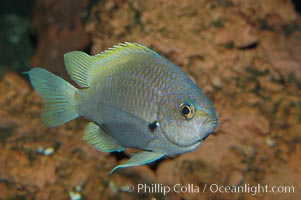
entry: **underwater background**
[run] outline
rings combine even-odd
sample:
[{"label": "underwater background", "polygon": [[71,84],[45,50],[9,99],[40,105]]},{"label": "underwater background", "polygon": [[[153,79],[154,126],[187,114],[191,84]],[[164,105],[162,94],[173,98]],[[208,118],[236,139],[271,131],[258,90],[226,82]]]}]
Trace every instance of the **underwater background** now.
[{"label": "underwater background", "polygon": [[[251,0],[184,0],[165,1],[111,0],[1,0],[0,5],[0,200],[47,199],[153,199],[244,199],[301,199],[301,20],[301,7],[299,0],[265,0],[261,1]],[[97,54],[114,45],[125,41],[138,43],[148,46],[183,69],[213,102],[219,117],[219,127],[197,150],[171,158],[165,158],[153,164],[119,170],[109,177],[108,172],[128,155],[117,153],[112,154],[100,152],[87,145],[82,139],[82,134],[87,121],[82,118],[74,120],[65,125],[55,128],[46,128],[40,121],[42,101],[33,90],[23,72],[33,67],[42,67],[63,77],[69,81],[64,65],[63,56],[67,51],[80,50],[90,54]],[[226,192],[224,188],[218,191],[209,185],[218,186],[248,187],[250,191],[238,192]],[[255,195],[254,188],[258,186],[277,187],[277,192],[258,190]],[[169,187],[171,191],[165,194],[155,189]],[[182,191],[173,191],[176,183],[183,187]],[[143,184],[149,186],[149,190],[137,189]]]}]

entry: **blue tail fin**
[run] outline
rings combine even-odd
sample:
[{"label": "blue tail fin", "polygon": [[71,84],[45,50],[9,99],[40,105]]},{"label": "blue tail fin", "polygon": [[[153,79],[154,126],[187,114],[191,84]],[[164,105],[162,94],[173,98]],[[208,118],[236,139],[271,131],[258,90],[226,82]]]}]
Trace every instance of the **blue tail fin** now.
[{"label": "blue tail fin", "polygon": [[32,84],[34,88],[42,98],[45,104],[41,115],[41,119],[44,124],[49,127],[53,127],[58,126],[67,122],[79,116],[76,109],[76,104],[74,96],[77,89],[73,86],[61,78],[43,69],[39,68],[34,68],[29,71],[24,73],[29,75]]}]

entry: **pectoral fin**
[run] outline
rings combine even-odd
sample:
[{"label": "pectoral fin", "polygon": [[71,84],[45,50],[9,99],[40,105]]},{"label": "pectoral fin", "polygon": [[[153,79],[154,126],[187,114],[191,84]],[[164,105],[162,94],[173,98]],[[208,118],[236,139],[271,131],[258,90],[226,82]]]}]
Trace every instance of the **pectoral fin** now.
[{"label": "pectoral fin", "polygon": [[123,163],[117,166],[111,170],[110,174],[112,174],[116,169],[121,168],[136,166],[141,165],[147,164],[154,161],[159,159],[163,157],[164,155],[160,153],[154,152],[145,151],[141,151],[141,152],[134,154],[133,155],[130,159]]},{"label": "pectoral fin", "polygon": [[120,144],[127,147],[131,147],[138,148],[142,149],[146,147],[150,141],[154,139],[153,133],[149,128],[149,122],[128,112],[122,110],[113,106],[101,102],[98,106],[99,112],[101,112],[104,117],[103,122],[103,130],[110,133],[113,137],[117,139]]},{"label": "pectoral fin", "polygon": [[104,132],[99,126],[92,122],[90,122],[85,128],[83,138],[88,144],[92,146],[98,150],[105,152],[123,151],[124,149],[115,139]]}]

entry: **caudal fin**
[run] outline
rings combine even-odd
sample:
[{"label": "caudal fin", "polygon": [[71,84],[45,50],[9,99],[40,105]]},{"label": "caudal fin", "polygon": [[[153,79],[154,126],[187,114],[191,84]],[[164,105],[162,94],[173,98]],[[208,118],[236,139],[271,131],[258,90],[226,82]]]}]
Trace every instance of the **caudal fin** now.
[{"label": "caudal fin", "polygon": [[76,104],[74,96],[75,92],[77,89],[73,86],[61,78],[43,69],[39,68],[34,68],[29,71],[24,73],[29,75],[32,84],[34,88],[38,93],[44,101],[45,105],[42,111],[41,119],[44,124],[49,127],[53,127],[58,126],[67,122],[79,116],[76,109]]}]

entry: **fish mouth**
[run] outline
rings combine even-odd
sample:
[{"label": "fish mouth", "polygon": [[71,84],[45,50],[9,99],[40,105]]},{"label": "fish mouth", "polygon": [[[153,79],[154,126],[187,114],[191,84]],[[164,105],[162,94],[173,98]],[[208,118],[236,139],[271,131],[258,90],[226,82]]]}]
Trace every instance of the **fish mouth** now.
[{"label": "fish mouth", "polygon": [[213,134],[215,132],[211,132],[207,134],[203,137],[199,139],[196,143],[203,142],[209,137],[209,135]]},{"label": "fish mouth", "polygon": [[215,119],[206,124],[206,126],[212,128],[212,132],[209,132],[211,133],[209,134],[214,133],[214,131],[218,125],[218,120],[216,117]]},{"label": "fish mouth", "polygon": [[216,117],[215,119],[208,122],[207,121],[209,120],[205,120],[205,121],[200,127],[200,132],[205,132],[205,134],[197,141],[200,142],[205,141],[209,136],[209,135],[213,134],[215,129],[218,125],[218,120]]},{"label": "fish mouth", "polygon": [[164,130],[162,129],[161,128],[162,133],[167,140],[168,141],[172,144],[181,148],[186,148],[199,145],[200,143],[206,139],[210,134],[214,133],[214,129],[217,127],[218,123],[218,122],[217,118],[211,119],[213,118],[208,118],[202,121],[200,126],[194,130],[198,132],[197,137],[191,138],[190,142],[188,139],[186,142],[180,141],[182,142],[175,141],[170,135],[166,134]]}]

